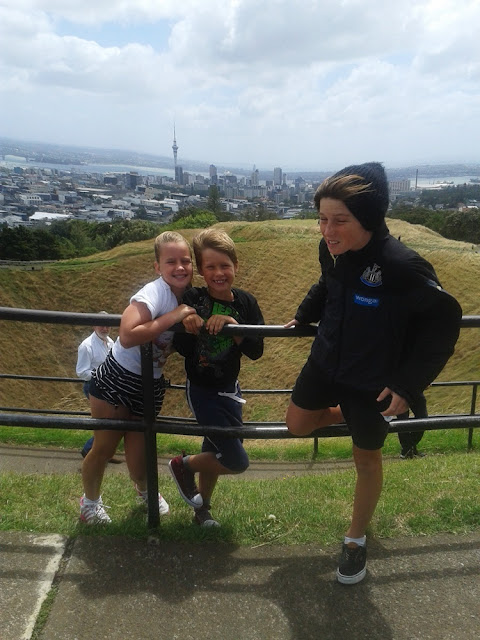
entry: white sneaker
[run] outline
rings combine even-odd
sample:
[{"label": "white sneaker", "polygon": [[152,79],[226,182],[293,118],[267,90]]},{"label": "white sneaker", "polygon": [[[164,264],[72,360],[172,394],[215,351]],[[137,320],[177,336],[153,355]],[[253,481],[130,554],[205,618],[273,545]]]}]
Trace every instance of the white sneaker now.
[{"label": "white sneaker", "polygon": [[[159,508],[159,515],[162,516],[169,515],[170,511],[169,505],[160,493],[158,494]],[[147,491],[141,492],[135,484],[135,489],[138,495],[143,503],[148,506],[148,498]]]},{"label": "white sneaker", "polygon": [[103,504],[101,497],[96,501],[90,501],[85,504],[85,496],[82,496],[80,500],[80,520],[90,525],[99,524],[107,524],[111,523],[111,519],[106,512],[105,509],[111,508]]}]

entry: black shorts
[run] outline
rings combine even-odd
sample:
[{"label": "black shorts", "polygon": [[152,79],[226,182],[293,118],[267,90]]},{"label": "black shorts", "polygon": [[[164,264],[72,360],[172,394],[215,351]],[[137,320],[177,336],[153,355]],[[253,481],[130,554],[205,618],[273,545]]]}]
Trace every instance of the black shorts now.
[{"label": "black shorts", "polygon": [[[206,388],[193,384],[187,379],[186,391],[188,404],[199,425],[210,426],[243,427],[242,414],[243,401],[238,381],[226,388],[219,390]],[[249,460],[241,438],[214,436],[209,436],[204,438],[202,446],[202,452],[211,452],[224,467],[235,473],[245,472],[249,465]]]},{"label": "black shorts", "polygon": [[301,409],[314,411],[340,405],[341,409],[354,444],[359,448],[369,450],[381,449],[387,436],[389,423],[381,414],[390,404],[390,398],[378,403],[376,399],[381,391],[372,392],[355,389],[327,381],[321,370],[309,358],[300,373],[295,384],[292,394],[292,402]]}]

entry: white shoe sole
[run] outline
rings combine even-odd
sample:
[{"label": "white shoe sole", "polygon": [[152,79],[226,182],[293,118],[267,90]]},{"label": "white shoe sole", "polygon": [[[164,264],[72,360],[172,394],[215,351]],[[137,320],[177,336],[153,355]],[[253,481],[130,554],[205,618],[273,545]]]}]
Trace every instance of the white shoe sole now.
[{"label": "white shoe sole", "polygon": [[336,574],[338,582],[348,585],[352,584],[356,584],[360,582],[365,578],[366,572],[366,566],[360,572],[352,576],[346,576],[340,573],[338,568]]},{"label": "white shoe sole", "polygon": [[194,508],[200,508],[203,504],[203,499],[200,493],[196,494],[192,499],[189,498],[184,494],[182,489],[171,466],[171,460],[168,464],[169,469],[173,479],[174,479],[178,491],[182,499],[190,506]]}]

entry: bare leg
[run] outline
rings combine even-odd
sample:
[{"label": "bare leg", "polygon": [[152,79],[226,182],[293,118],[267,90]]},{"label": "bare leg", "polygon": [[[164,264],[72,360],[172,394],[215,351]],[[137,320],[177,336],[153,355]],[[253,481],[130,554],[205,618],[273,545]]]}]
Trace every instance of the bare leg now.
[{"label": "bare leg", "polygon": [[101,486],[105,469],[108,462],[114,455],[118,445],[123,436],[123,432],[109,431],[94,431],[94,441],[92,449],[84,459],[82,466],[82,477],[85,496],[91,500],[96,500],[100,497],[101,491]]},{"label": "bare leg", "polygon": [[198,454],[189,456],[188,461],[188,466],[193,473],[199,473],[199,490],[205,503],[209,503],[218,479],[219,475],[231,475],[235,473],[220,464],[213,453],[209,452],[205,452]]},{"label": "bare leg", "polygon": [[[102,481],[106,465],[113,456],[120,441],[124,435],[124,432],[98,430],[94,432],[94,443],[92,448],[88,454],[84,459],[82,466],[82,477],[85,495],[89,500],[95,500],[100,497]],[[90,395],[91,414],[93,418],[106,419],[128,419],[130,414],[126,408],[122,407],[117,408],[104,401]]]},{"label": "bare leg", "polygon": [[218,478],[218,474],[206,472],[199,472],[199,491],[202,496],[204,505],[210,505],[212,495],[216,485]]},{"label": "bare leg", "polygon": [[143,432],[126,432],[124,437],[126,461],[130,477],[137,486],[140,491],[145,491],[147,488],[146,467],[145,450],[145,438]]},{"label": "bare leg", "polygon": [[357,475],[351,524],[347,532],[347,536],[354,538],[359,538],[364,536],[368,525],[373,515],[382,490],[383,479],[382,460],[382,456],[381,449],[375,450],[367,450],[361,449],[353,445],[353,455],[356,467]]},{"label": "bare leg", "polygon": [[340,406],[333,407],[317,410],[306,410],[299,407],[291,401],[287,410],[286,418],[286,422],[288,429],[292,434],[300,436],[311,434],[314,430],[331,425],[342,423],[344,419],[341,411]]}]

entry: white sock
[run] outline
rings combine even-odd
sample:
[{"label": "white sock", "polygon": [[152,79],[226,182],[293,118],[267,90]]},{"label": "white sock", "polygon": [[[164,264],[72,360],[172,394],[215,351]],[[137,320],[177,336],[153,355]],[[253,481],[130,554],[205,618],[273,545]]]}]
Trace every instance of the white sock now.
[{"label": "white sock", "polygon": [[91,500],[86,497],[84,493],[83,498],[83,503],[85,506],[90,505],[99,504],[97,503],[101,502],[101,496],[99,496],[99,498],[95,500]]},{"label": "white sock", "polygon": [[344,541],[345,545],[351,542],[356,544],[359,546],[365,546],[366,544],[366,536],[365,536],[358,538],[353,538],[346,536],[345,535]]},{"label": "white sock", "polygon": [[140,490],[137,484],[135,484],[135,489],[142,497],[146,499],[147,498],[148,490],[149,489],[146,489],[143,491]]}]

